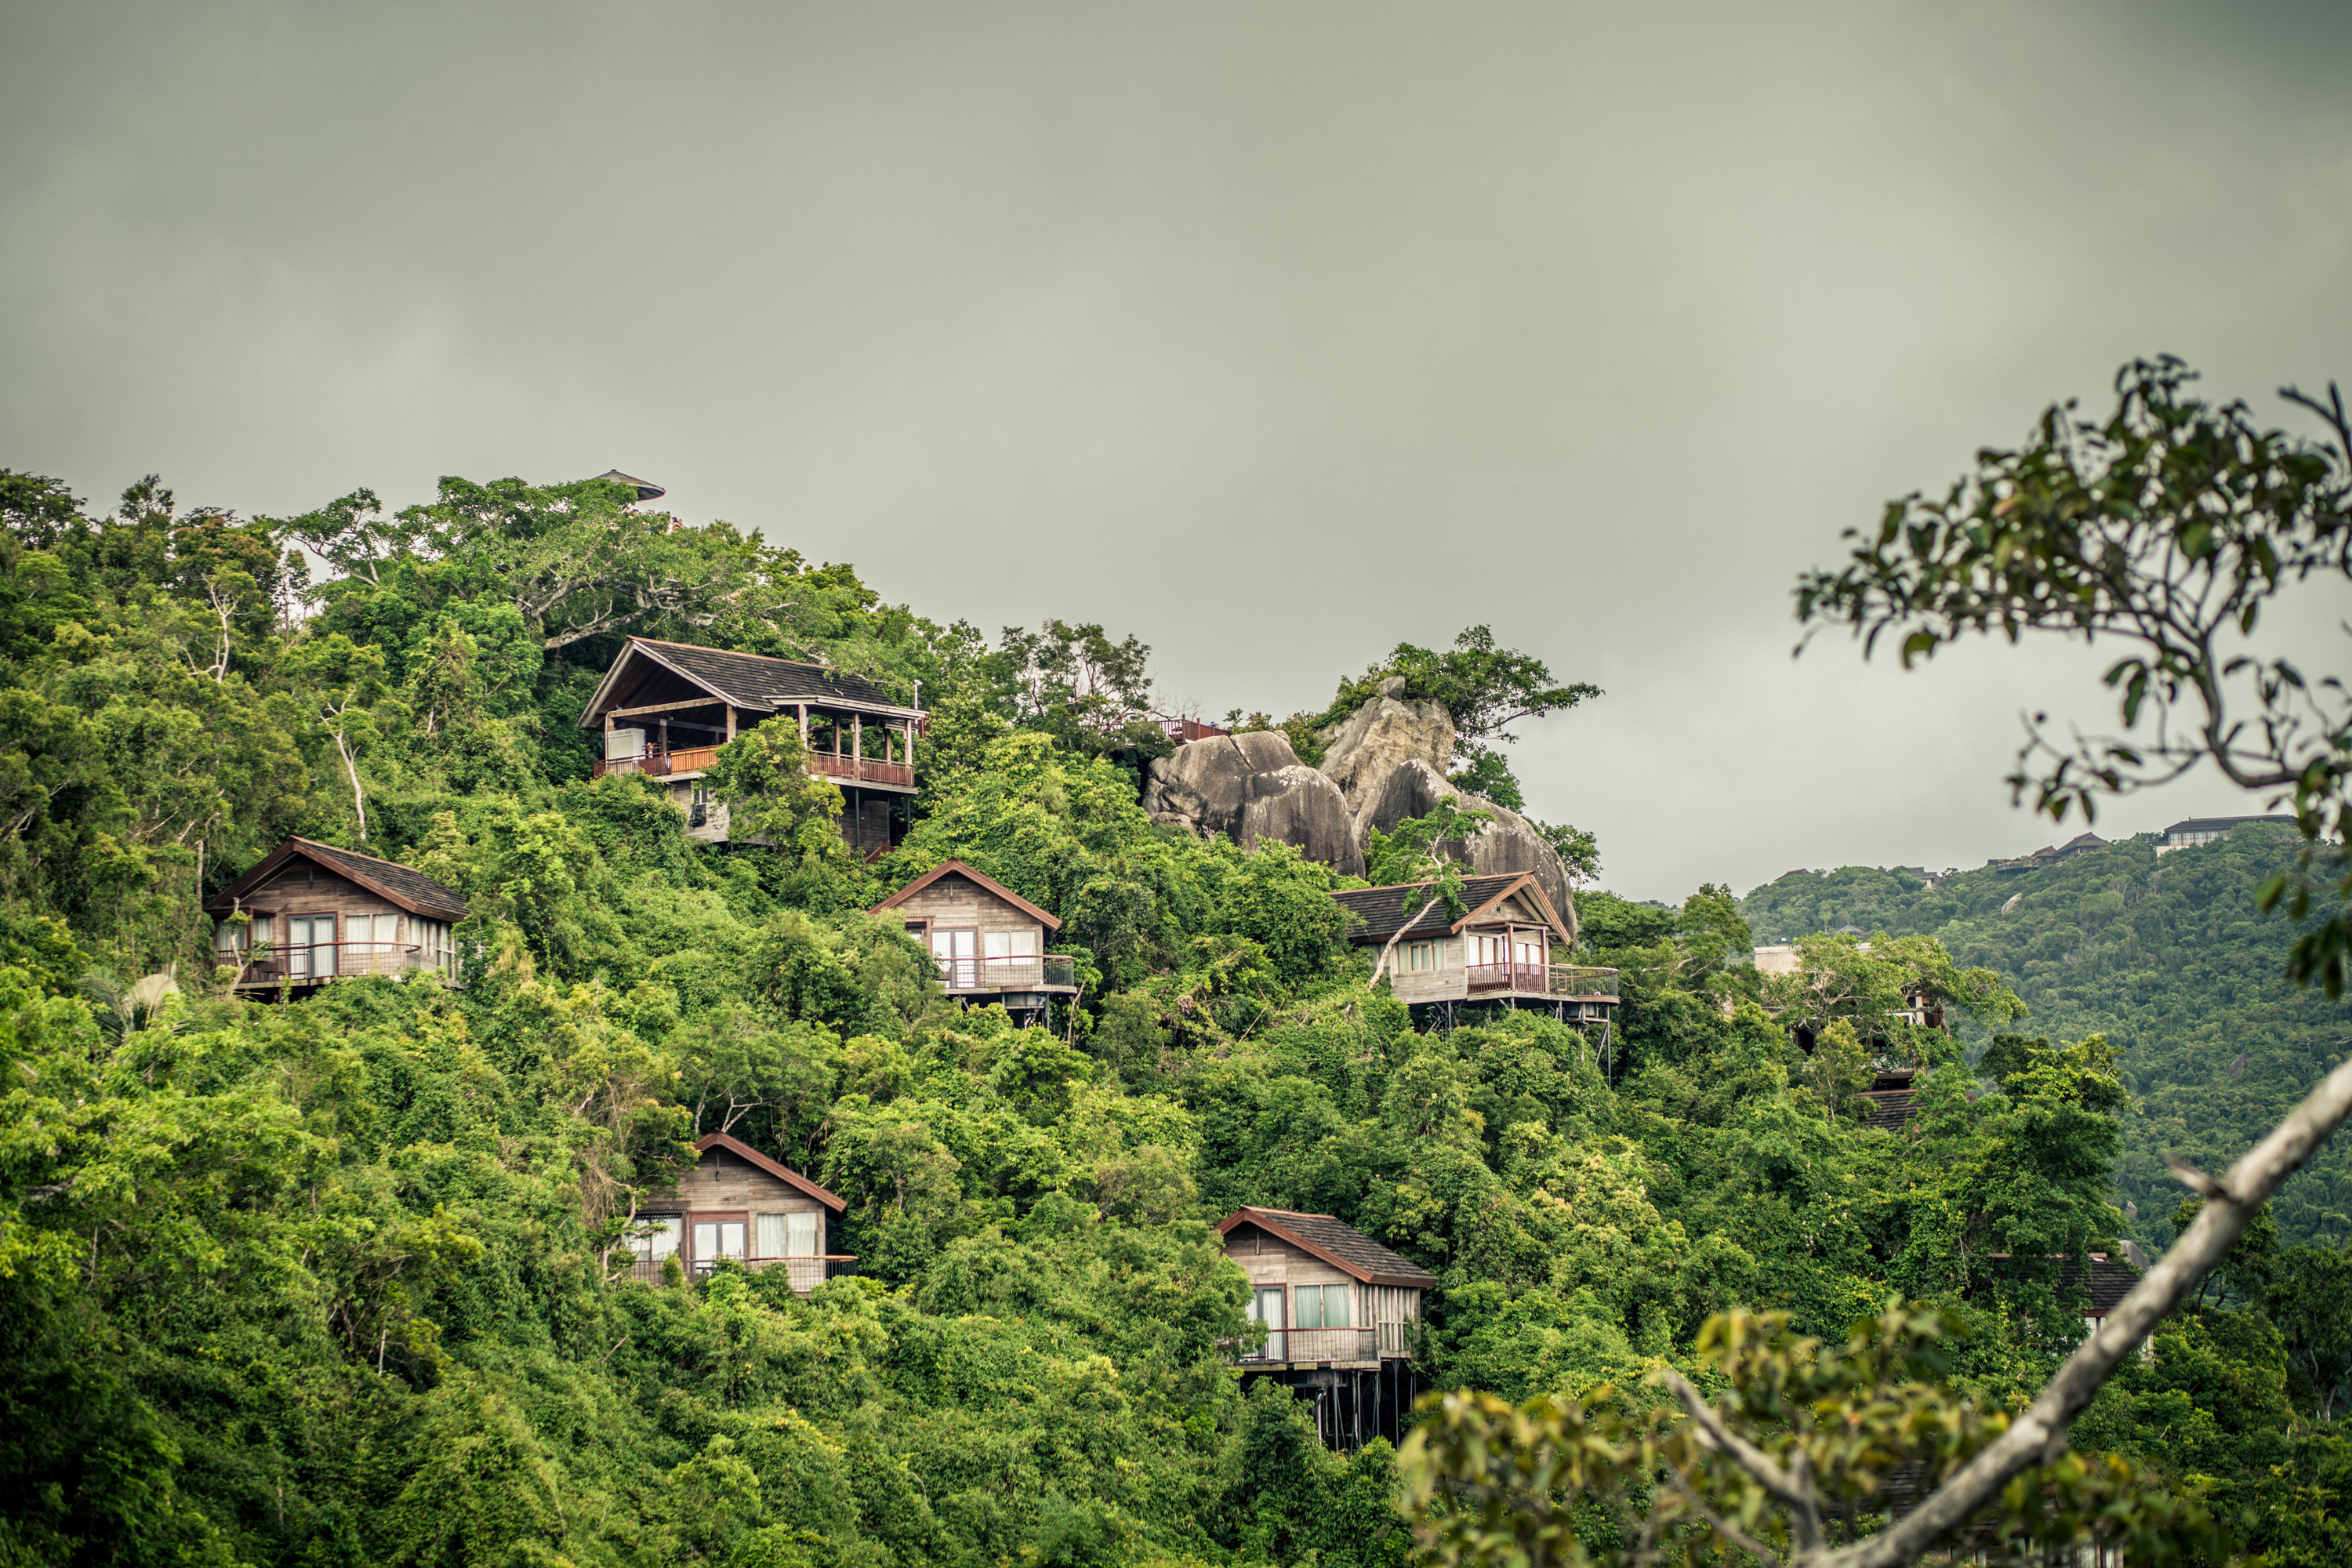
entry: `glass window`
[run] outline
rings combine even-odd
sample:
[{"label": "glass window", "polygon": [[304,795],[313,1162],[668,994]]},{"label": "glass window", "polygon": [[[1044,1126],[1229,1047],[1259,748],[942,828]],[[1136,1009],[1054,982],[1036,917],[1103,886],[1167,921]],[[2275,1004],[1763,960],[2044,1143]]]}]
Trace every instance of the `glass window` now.
[{"label": "glass window", "polygon": [[740,1220],[724,1221],[698,1221],[694,1223],[692,1235],[694,1261],[698,1268],[706,1268],[720,1258],[741,1260],[746,1255],[746,1224]]},{"label": "glass window", "polygon": [[1304,1329],[1345,1328],[1350,1326],[1350,1287],[1346,1285],[1297,1287],[1294,1308],[1297,1327]]},{"label": "glass window", "polygon": [[764,1213],[753,1215],[753,1258],[771,1258],[787,1256],[786,1221],[792,1216],[782,1213]]},{"label": "glass window", "polygon": [[641,1217],[640,1225],[650,1226],[649,1230],[635,1237],[632,1243],[635,1255],[641,1261],[656,1262],[677,1253],[681,1237],[682,1223],[677,1215],[652,1215]]},{"label": "glass window", "polygon": [[787,1214],[785,1257],[818,1257],[822,1253],[821,1234],[821,1216],[813,1210]]}]

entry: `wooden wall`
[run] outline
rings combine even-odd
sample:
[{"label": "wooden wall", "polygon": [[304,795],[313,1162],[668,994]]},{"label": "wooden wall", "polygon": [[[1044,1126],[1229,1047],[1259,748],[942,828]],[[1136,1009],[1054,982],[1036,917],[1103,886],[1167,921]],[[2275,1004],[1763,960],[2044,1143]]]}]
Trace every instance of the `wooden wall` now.
[{"label": "wooden wall", "polygon": [[[394,942],[419,943],[414,918],[386,899],[299,856],[289,862],[274,878],[242,899],[243,907],[255,914],[257,927],[263,910],[273,917],[266,940],[280,948],[287,941],[286,916],[331,914],[338,916],[337,942],[352,942],[345,923],[349,916],[391,914],[400,917]],[[251,942],[266,938],[257,928],[248,938]],[[215,946],[222,941],[216,927]]]},{"label": "wooden wall", "polygon": [[1037,932],[1040,952],[1044,952],[1045,937],[1042,921],[958,874],[949,874],[898,905],[889,912],[908,923],[973,929],[982,932]]},{"label": "wooden wall", "polygon": [[647,1209],[730,1212],[782,1213],[825,1209],[818,1200],[726,1149],[706,1150],[695,1168],[682,1173],[674,1194],[647,1201]]}]

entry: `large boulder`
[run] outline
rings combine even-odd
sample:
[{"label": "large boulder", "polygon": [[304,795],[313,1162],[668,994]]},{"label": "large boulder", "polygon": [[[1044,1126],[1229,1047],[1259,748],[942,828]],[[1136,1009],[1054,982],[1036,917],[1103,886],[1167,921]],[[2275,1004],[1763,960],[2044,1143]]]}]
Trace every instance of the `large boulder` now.
[{"label": "large boulder", "polygon": [[1469,835],[1439,843],[1439,851],[1469,866],[1476,875],[1533,872],[1545,895],[1572,933],[1575,928],[1570,879],[1560,856],[1522,816],[1484,798],[1463,792],[1424,763],[1412,758],[1396,768],[1356,819],[1362,836],[1374,829],[1391,834],[1404,819],[1427,816],[1447,798],[1454,798],[1462,808],[1486,812],[1493,820]]},{"label": "large boulder", "polygon": [[1452,770],[1455,736],[1451,716],[1441,702],[1407,700],[1403,679],[1392,677],[1382,682],[1374,695],[1329,732],[1321,771],[1337,784],[1360,826],[1368,805],[1381,794],[1390,777],[1405,763],[1416,760],[1430,766],[1441,779]]},{"label": "large boulder", "polygon": [[1349,876],[1362,874],[1360,844],[1349,806],[1333,781],[1300,763],[1286,736],[1277,731],[1258,731],[1192,741],[1150,764],[1142,803],[1155,821],[1181,826],[1197,832],[1226,834],[1248,848],[1264,837],[1284,842]]}]

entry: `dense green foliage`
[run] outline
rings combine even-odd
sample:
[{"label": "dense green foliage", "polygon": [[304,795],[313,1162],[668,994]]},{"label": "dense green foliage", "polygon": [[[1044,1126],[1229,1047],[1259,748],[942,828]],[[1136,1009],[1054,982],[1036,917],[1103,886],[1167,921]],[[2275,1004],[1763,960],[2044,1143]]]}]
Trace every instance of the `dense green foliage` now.
[{"label": "dense green foliage", "polygon": [[[6,477],[0,646],[0,1563],[832,1564],[1403,1560],[1388,1446],[1337,1457],[1277,1385],[1243,1386],[1218,1342],[1245,1336],[1244,1286],[1208,1225],[1240,1203],[1336,1213],[1439,1275],[1418,1360],[1425,1381],[1519,1396],[1689,1367],[1709,1314],[1753,1305],[1834,1340],[1899,1289],[1954,1315],[1959,1385],[1991,1403],[2036,1385],[2079,1328],[2061,1258],[2123,1235],[2108,1180],[2149,1045],[2080,1038],[2040,1010],[1981,1079],[1930,1039],[1924,1114],[1904,1135],[1864,1125],[1847,1068],[1895,1038],[1874,1015],[1884,974],[1830,947],[1816,1003],[1845,1067],[1818,1069],[1739,959],[1751,935],[1727,890],[1703,888],[1680,910],[1581,900],[1591,957],[1624,970],[1612,1083],[1588,1035],[1507,1012],[1423,1036],[1349,944],[1325,867],[1153,825],[1137,804],[1139,649],[1084,626],[983,642],[879,602],[848,569],[635,510],[608,487],[445,484],[438,502],[386,521],[364,492],[287,523],[177,510],[152,483],[98,518],[47,482]],[[590,780],[578,713],[625,631],[832,659],[923,690],[933,719],[917,825],[894,856],[868,867],[828,844],[788,735],[759,730],[734,743],[719,783],[767,843],[713,848],[639,778]],[[2327,1276],[2260,1258],[2105,1406],[2100,1441],[2146,1453],[2163,1485],[2216,1476],[2252,1540],[2314,1563],[2347,1485],[2330,1422]],[[290,831],[405,861],[466,893],[464,984],[352,978],[294,1004],[238,999],[213,969],[202,904]],[[635,1201],[725,1129],[842,1194],[860,1273],[794,1300],[772,1272],[666,1285],[630,1279],[625,1241]],[[867,905],[950,855],[1055,912],[1085,991],[1043,1029],[943,997],[927,957]],[[2006,1010],[1959,938],[1900,960],[1996,1021]],[[297,540],[341,574],[314,591]],[[122,983],[171,969],[176,992]]]},{"label": "dense green foliage", "polygon": [[[2032,1029],[2058,1038],[2103,1040],[2117,1086],[2119,1153],[2112,1163],[2117,1231],[2159,1252],[2186,1221],[2165,1157],[2179,1153],[2207,1170],[2224,1170],[2340,1060],[2352,1030],[2352,1008],[2286,979],[2284,962],[2295,928],[2257,908],[2256,890],[2300,855],[2302,840],[2286,826],[2250,824],[2220,841],[2156,854],[2154,836],[2129,839],[2029,872],[1980,868],[1929,883],[1909,871],[1855,867],[1790,873],[1749,893],[1741,905],[1759,941],[1786,941],[1852,926],[1895,938],[1932,939],[1962,963],[1997,972],[2029,1006]],[[2084,1422],[2081,1441],[2162,1459],[2224,1482],[2220,1492],[2259,1489],[2264,1479],[2339,1497],[2352,1476],[2352,1443],[2296,1439],[2300,1410],[2333,1426],[2352,1391],[2352,1152],[2338,1139],[2287,1183],[2231,1268],[2157,1339],[2154,1361],[2126,1368]],[[2329,1523],[2303,1516],[2281,1495],[2253,1504],[2322,1562],[2352,1548],[2338,1500]],[[1979,1071],[1995,1078],[2013,1060],[2020,1037],[1962,1023]]]}]

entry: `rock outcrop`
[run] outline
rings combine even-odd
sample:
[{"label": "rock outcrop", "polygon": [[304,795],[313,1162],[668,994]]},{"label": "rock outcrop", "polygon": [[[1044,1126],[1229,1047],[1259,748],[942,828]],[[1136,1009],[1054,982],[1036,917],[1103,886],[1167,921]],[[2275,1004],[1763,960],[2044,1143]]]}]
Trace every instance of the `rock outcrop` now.
[{"label": "rock outcrop", "polygon": [[1427,816],[1445,798],[1454,798],[1463,808],[1486,812],[1493,820],[1472,835],[1440,842],[1439,850],[1483,875],[1531,871],[1554,909],[1573,931],[1571,889],[1565,866],[1556,851],[1522,816],[1479,796],[1462,792],[1421,759],[1408,759],[1391,773],[1357,821],[1365,837],[1374,828],[1388,834],[1407,818]]},{"label": "rock outcrop", "polygon": [[1442,843],[1440,849],[1482,874],[1531,871],[1562,920],[1572,922],[1570,879],[1560,857],[1521,815],[1480,797],[1465,795],[1445,778],[1453,764],[1455,736],[1450,716],[1440,702],[1407,700],[1402,678],[1392,678],[1332,732],[1322,771],[1339,787],[1350,808],[1357,842],[1363,845],[1373,827],[1389,834],[1404,819],[1428,815],[1444,798],[1458,797],[1463,806],[1486,812],[1494,820],[1471,837]]},{"label": "rock outcrop", "polygon": [[1273,731],[1192,741],[1150,764],[1142,804],[1155,821],[1183,826],[1195,831],[1226,834],[1249,848],[1265,837],[1290,844],[1306,855],[1349,875],[1362,875],[1360,843],[1348,803],[1331,779],[1300,763],[1286,736]]},{"label": "rock outcrop", "polygon": [[1376,694],[1331,731],[1321,771],[1338,785],[1359,826],[1360,839],[1367,808],[1402,763],[1417,759],[1433,768],[1441,779],[1452,770],[1455,736],[1450,715],[1441,702],[1407,700],[1403,679],[1392,677],[1382,682]]}]

